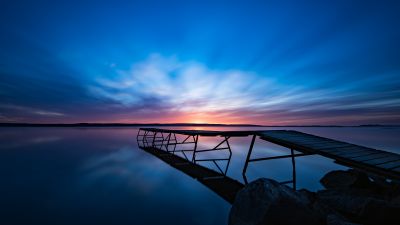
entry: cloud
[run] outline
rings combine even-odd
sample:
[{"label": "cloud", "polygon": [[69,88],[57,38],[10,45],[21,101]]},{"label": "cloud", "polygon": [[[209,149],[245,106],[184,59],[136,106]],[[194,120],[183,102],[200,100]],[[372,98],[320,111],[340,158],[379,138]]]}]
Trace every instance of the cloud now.
[{"label": "cloud", "polygon": [[[23,106],[8,104],[0,104],[0,109],[6,110],[10,110],[15,112],[21,112],[31,114],[48,117],[62,117],[67,116],[63,113],[52,111],[51,111],[35,108]],[[1,120],[1,116],[0,118]]]},{"label": "cloud", "polygon": [[221,110],[229,110],[240,109],[246,107],[250,107],[259,101],[259,95],[266,94],[265,90],[269,90],[273,89],[273,82],[264,77],[260,77],[256,74],[249,71],[233,70],[213,70],[202,64],[197,62],[181,62],[175,57],[166,58],[159,55],[152,55],[146,61],[135,63],[129,71],[117,71],[117,76],[113,78],[98,77],[95,84],[89,86],[89,91],[97,97],[115,101],[125,106],[135,106],[143,104],[146,99],[151,98],[159,100],[158,104],[163,104],[168,106],[170,110],[181,111],[196,111],[209,112]]},{"label": "cloud", "polygon": [[57,117],[61,116],[65,116],[65,114],[57,112],[45,111],[41,110],[37,110],[37,111],[32,112],[39,115],[48,116],[53,116]]},{"label": "cloud", "polygon": [[18,119],[9,117],[10,116],[6,116],[0,113],[0,122],[14,122],[18,121]]},{"label": "cloud", "polygon": [[193,61],[181,61],[175,57],[164,57],[157,54],[153,54],[145,60],[134,63],[129,69],[123,70],[113,67],[115,74],[95,77],[95,82],[88,86],[89,92],[97,98],[110,101],[114,105],[119,105],[119,109],[114,107],[119,113],[120,119],[125,121],[131,118],[140,118],[147,122],[164,121],[176,122],[180,121],[189,122],[246,122],[272,124],[292,123],[294,124],[321,123],[325,121],[349,121],[352,115],[359,114],[373,121],[371,117],[384,121],[400,108],[400,102],[398,98],[398,92],[385,86],[366,90],[366,87],[373,87],[373,84],[380,84],[373,79],[367,80],[349,81],[342,85],[337,85],[333,83],[310,82],[299,77],[297,83],[288,83],[273,74],[270,75],[236,69],[213,69],[199,62]]}]

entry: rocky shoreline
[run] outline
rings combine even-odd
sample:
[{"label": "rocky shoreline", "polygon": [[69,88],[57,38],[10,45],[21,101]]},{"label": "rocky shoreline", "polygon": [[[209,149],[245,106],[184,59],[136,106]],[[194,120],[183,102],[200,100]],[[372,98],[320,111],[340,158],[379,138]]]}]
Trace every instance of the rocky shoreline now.
[{"label": "rocky shoreline", "polygon": [[311,192],[304,189],[296,191],[289,187],[270,179],[262,178],[254,181],[245,186],[237,195],[229,216],[229,225],[262,225],[266,224],[281,225],[303,224],[312,225],[347,225],[364,224],[368,225],[383,224],[400,224],[400,182],[390,181],[377,177],[372,177],[362,172],[351,169],[346,171],[340,170],[329,172],[319,181],[326,189],[315,192]]}]

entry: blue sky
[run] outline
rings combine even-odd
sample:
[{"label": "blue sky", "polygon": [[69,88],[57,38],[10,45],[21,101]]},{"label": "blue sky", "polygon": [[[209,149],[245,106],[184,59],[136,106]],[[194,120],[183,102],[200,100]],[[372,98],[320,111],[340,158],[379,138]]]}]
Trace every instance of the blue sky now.
[{"label": "blue sky", "polygon": [[400,124],[400,3],[396,1],[172,1],[6,1],[0,2],[0,121],[5,122],[181,122],[246,123],[288,125],[332,124],[336,125],[379,124]]}]

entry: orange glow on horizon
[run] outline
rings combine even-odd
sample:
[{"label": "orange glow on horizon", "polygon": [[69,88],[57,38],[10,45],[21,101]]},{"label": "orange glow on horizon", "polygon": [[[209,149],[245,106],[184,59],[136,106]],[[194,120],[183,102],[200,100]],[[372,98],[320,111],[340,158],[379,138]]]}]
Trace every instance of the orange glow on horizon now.
[{"label": "orange glow on horizon", "polygon": [[188,113],[182,114],[178,117],[174,119],[176,119],[181,123],[195,123],[202,124],[200,123],[215,124],[240,124],[249,123],[243,118],[239,118],[232,116],[228,115],[224,115],[220,113],[215,113],[207,112],[209,113],[195,112],[192,112]]},{"label": "orange glow on horizon", "polygon": [[175,112],[173,113],[169,113],[161,115],[159,114],[152,117],[142,117],[136,118],[128,116],[125,118],[114,118],[108,122],[127,123],[185,123],[208,124],[261,124],[262,120],[257,122],[248,120],[248,118],[221,112]]}]

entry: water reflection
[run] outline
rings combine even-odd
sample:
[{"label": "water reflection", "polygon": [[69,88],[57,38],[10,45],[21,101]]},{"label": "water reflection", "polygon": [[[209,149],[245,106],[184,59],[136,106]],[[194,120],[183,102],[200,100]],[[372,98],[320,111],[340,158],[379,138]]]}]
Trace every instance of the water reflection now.
[{"label": "water reflection", "polygon": [[[230,205],[211,190],[190,177],[148,153],[138,149],[136,139],[137,129],[133,128],[0,128],[0,196],[1,200],[0,213],[0,224],[176,224],[226,224]],[[287,128],[345,141],[400,153],[398,148],[400,144],[399,129],[367,128]],[[297,187],[315,190],[321,188],[318,180],[328,171],[344,167],[318,155],[296,158]],[[259,177],[269,177],[282,182],[291,179],[292,173],[291,158],[255,163],[248,166],[247,176],[250,181]],[[229,139],[232,154],[226,175],[242,182],[242,170],[250,141],[250,136]],[[252,156],[257,157],[276,156],[287,150],[264,141],[256,140]],[[198,149],[212,148],[222,141],[200,136]],[[202,152],[204,159],[209,159],[227,156],[225,151],[211,152]],[[218,171],[213,162],[203,161],[202,165]],[[250,128],[233,128],[247,130]]]},{"label": "water reflection", "polygon": [[226,176],[223,171],[217,172],[206,167],[197,164],[193,162],[189,161],[185,158],[180,157],[172,153],[169,153],[160,149],[152,147],[142,147],[141,148],[148,153],[151,154],[176,169],[195,179],[213,191],[222,198],[228,202],[232,204],[238,191],[243,188],[243,184],[237,181]]},{"label": "water reflection", "polygon": [[0,171],[1,175],[0,194],[1,201],[0,218],[0,224],[226,224],[229,204],[207,188],[201,185],[195,180],[170,167],[158,159],[136,148],[136,129],[81,129],[59,128],[43,129],[34,128],[30,129],[16,130],[15,137],[7,140],[18,143],[18,135],[25,137],[60,135],[64,138],[54,142],[49,142],[15,148],[1,148],[0,154]]}]

